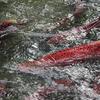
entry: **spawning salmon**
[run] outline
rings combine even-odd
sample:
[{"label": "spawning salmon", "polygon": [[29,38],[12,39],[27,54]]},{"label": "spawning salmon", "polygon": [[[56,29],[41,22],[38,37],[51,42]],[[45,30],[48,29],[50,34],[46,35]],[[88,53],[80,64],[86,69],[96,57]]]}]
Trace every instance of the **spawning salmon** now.
[{"label": "spawning salmon", "polygon": [[87,35],[87,34],[91,34],[89,32],[92,30],[90,29],[96,28],[100,28],[100,18],[99,18],[93,22],[91,22],[88,24],[81,26],[72,28],[72,29],[67,31],[61,32],[60,32],[56,35],[52,37],[50,37],[47,41],[47,43],[51,44],[55,44],[66,43],[69,41],[73,41],[80,40],[84,39]]},{"label": "spawning salmon", "polygon": [[86,59],[100,58],[100,39],[99,41],[95,41],[87,44],[77,46],[70,48],[68,48],[58,51],[45,55],[40,58],[36,60],[30,61],[26,61],[20,64],[19,66],[22,67],[23,65],[23,69],[25,67],[37,67],[35,66],[42,67],[49,67],[62,65],[60,66],[65,65],[66,65],[74,63],[78,63],[79,61],[88,60]]}]

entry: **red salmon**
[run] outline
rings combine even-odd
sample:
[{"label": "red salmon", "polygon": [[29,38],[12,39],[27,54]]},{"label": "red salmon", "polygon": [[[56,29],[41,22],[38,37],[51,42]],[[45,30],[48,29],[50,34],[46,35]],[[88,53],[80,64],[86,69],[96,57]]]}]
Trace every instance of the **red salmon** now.
[{"label": "red salmon", "polygon": [[94,83],[93,88],[97,94],[100,94],[100,83]]},{"label": "red salmon", "polygon": [[65,86],[71,86],[75,83],[71,80],[61,79],[55,79],[54,82],[58,84],[63,84]]},{"label": "red salmon", "polygon": [[17,21],[15,20],[5,20],[1,22],[0,25],[0,31],[1,31],[5,30],[8,26],[14,25],[12,24],[17,24]]},{"label": "red salmon", "polygon": [[89,24],[81,26],[74,28],[73,28],[70,30],[63,32],[59,32],[57,35],[50,38],[49,38],[47,42],[50,44],[54,44],[65,43],[69,41],[70,40],[71,41],[75,40],[79,40],[86,37],[88,35],[86,34],[90,34],[88,33],[92,30],[91,29],[95,28],[99,28],[100,26],[100,19],[99,17],[96,21],[92,22],[89,23]]},{"label": "red salmon", "polygon": [[57,66],[62,65],[60,66],[65,65],[67,65],[73,63],[79,63],[77,62],[81,61],[94,58],[99,58],[100,56],[100,41],[96,41],[94,42],[90,42],[92,43],[76,46],[71,48],[67,48],[59,51],[57,51],[53,53],[48,54],[44,56],[39,59],[36,60],[23,62],[24,63],[20,64],[20,67],[24,66],[29,67],[38,67],[36,66],[43,67],[48,67]]}]

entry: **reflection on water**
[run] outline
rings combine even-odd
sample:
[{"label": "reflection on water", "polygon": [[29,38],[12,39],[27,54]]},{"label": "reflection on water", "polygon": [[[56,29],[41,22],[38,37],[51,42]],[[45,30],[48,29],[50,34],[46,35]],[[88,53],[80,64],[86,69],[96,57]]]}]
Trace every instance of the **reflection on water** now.
[{"label": "reflection on water", "polygon": [[[66,90],[53,93],[49,94],[45,98],[44,100],[99,100],[100,96],[94,92],[93,91],[91,87],[92,87],[92,81],[97,79],[96,78],[100,70],[99,68],[100,62],[99,60],[92,61],[81,64],[74,65],[64,69],[62,68],[58,69],[60,68],[40,69],[34,69],[34,71],[30,71],[28,74],[26,71],[26,73],[18,71],[15,65],[25,60],[30,59],[36,59],[37,57],[47,53],[67,47],[69,45],[66,45],[50,46],[42,41],[46,38],[40,37],[35,37],[32,35],[32,31],[34,33],[38,32],[42,33],[46,33],[48,28],[54,27],[54,23],[59,20],[58,19],[73,13],[74,7],[74,0],[0,0],[0,20],[7,19],[16,19],[20,21],[21,20],[33,20],[27,24],[27,25],[19,27],[19,31],[15,33],[10,34],[4,38],[0,38],[0,80],[4,80],[5,81],[0,81],[0,84],[4,84],[5,87],[6,85],[6,93],[2,94],[0,99],[3,98],[3,100],[24,100],[26,96],[28,99],[26,100],[30,100],[28,97],[37,91],[37,87],[41,86],[46,86],[50,87],[54,86],[52,78],[55,79],[65,79],[69,78],[76,82],[77,83],[75,87],[67,88]],[[79,19],[75,22],[73,22],[71,27],[75,26],[80,25],[86,21],[88,22],[94,18],[99,16],[99,10],[98,12],[100,2],[95,0],[86,0],[89,7],[85,17]],[[87,39],[83,41],[78,41],[75,43],[71,43],[71,45],[76,44],[89,42],[91,40]],[[98,33],[99,30],[95,30],[91,32],[94,33]],[[35,100],[33,96],[31,100]],[[54,34],[51,31],[50,34]],[[83,81],[84,79],[84,84],[82,83]]]}]

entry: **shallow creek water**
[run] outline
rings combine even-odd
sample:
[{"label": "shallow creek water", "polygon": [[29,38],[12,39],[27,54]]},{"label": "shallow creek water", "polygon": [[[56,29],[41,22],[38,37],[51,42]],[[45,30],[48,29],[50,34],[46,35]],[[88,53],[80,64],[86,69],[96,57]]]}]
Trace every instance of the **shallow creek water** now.
[{"label": "shallow creek water", "polygon": [[[81,41],[76,41],[65,44],[54,46],[50,46],[42,42],[46,37],[37,35],[36,37],[34,34],[54,34],[51,32],[46,32],[49,30],[53,27],[54,23],[58,21],[58,19],[73,13],[75,1],[73,0],[0,0],[0,20],[8,19],[27,20],[33,20],[24,26],[18,27],[19,31],[14,33],[12,33],[7,36],[3,38],[0,38],[0,83],[6,85],[6,94],[5,92],[1,94],[0,95],[0,100],[100,100],[100,92],[99,94],[94,91],[93,92],[92,83],[94,80],[98,80],[99,84],[100,82],[100,60],[91,60],[86,62],[82,64],[81,63],[73,65],[67,66],[64,69],[62,66],[59,68],[56,66],[52,68],[45,68],[47,69],[39,68],[35,68],[27,72],[21,72],[17,69],[17,65],[25,60],[34,59],[45,54],[66,48],[70,46],[88,43],[91,41],[98,40],[100,39],[100,30],[95,29],[91,31],[92,34],[96,34],[90,39],[87,39],[87,38]],[[74,26],[78,26],[90,21],[100,16],[100,1],[98,0],[85,0],[87,1],[88,9],[86,13],[86,16],[84,17],[79,18],[75,23],[74,21],[70,27],[71,28]],[[49,94],[43,98],[37,99],[34,95],[37,91],[39,87],[54,87],[55,85],[53,79],[61,79],[65,80],[70,79],[74,81],[75,81],[76,85],[71,87],[67,87],[67,89],[65,89],[66,87],[61,84],[57,86],[61,89],[61,91],[57,91]],[[62,31],[66,29],[64,29],[57,29]]]}]

